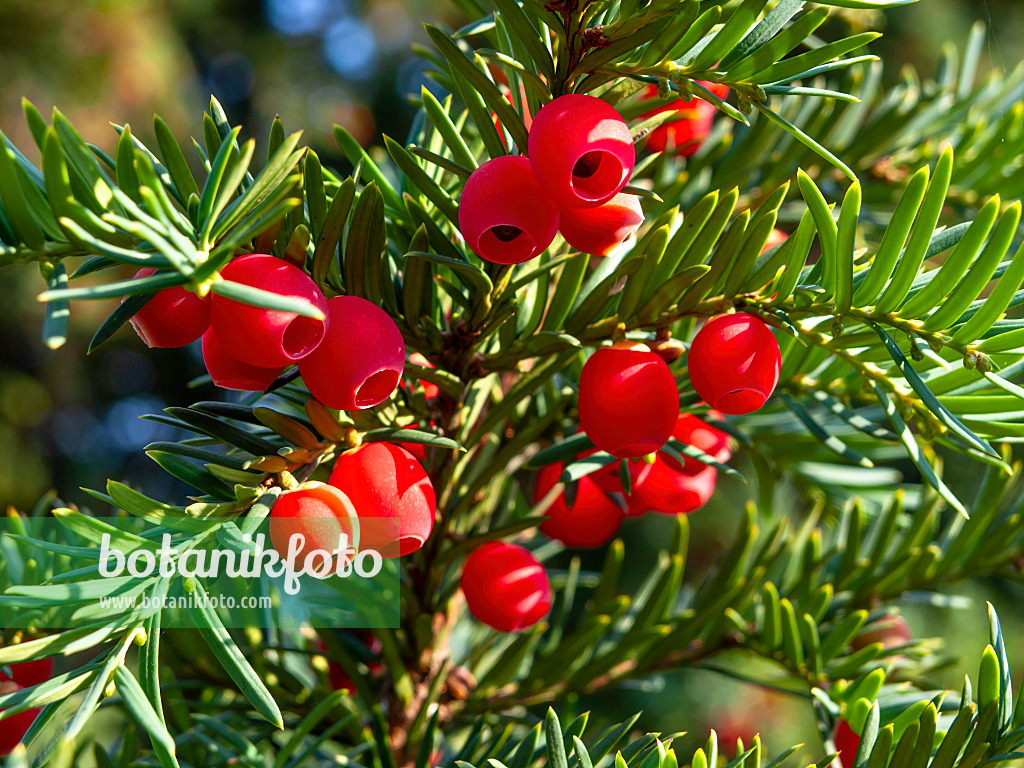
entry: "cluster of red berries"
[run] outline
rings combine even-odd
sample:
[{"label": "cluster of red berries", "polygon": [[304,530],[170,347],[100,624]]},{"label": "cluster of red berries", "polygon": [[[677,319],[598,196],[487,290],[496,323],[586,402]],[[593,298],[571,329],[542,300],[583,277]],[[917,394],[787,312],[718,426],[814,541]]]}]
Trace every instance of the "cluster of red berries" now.
[{"label": "cluster of red berries", "polygon": [[402,557],[416,551],[426,542],[434,524],[436,501],[433,486],[423,467],[411,453],[403,447],[386,443],[368,443],[342,453],[336,461],[327,483],[311,482],[282,495],[274,505],[270,518],[270,540],[282,557],[287,557],[292,536],[302,533],[305,542],[298,554],[298,563],[314,550],[335,551],[341,534],[354,543],[358,534],[358,550],[376,550],[384,558]]},{"label": "cluster of red berries", "polygon": [[[679,396],[674,375],[663,358],[644,344],[633,342],[620,342],[597,350],[584,365],[579,384],[579,415],[581,427],[596,447],[618,458],[638,458],[656,451],[667,442],[676,426],[679,409]],[[714,409],[726,414],[743,414],[753,412],[764,405],[777,383],[781,364],[780,348],[771,330],[757,318],[745,313],[736,313],[716,317],[707,322],[696,335],[689,349],[687,360],[690,381],[697,394]]]},{"label": "cluster of red berries", "polygon": [[635,166],[635,151],[629,127],[613,106],[598,98],[581,94],[568,94],[552,100],[538,111],[529,128],[528,158],[510,154],[489,160],[476,169],[464,185],[459,208],[459,227],[468,246],[481,258],[498,264],[517,264],[541,255],[559,230],[570,245],[581,252],[605,255],[639,228],[644,218],[637,197],[622,192]]},{"label": "cluster of red berries", "polygon": [[[713,494],[717,478],[717,468],[685,456],[683,463],[659,450],[672,438],[695,447],[720,464],[732,457],[727,434],[681,409],[676,379],[664,358],[642,343],[622,342],[597,350],[584,365],[579,384],[579,418],[582,429],[597,448],[629,462],[630,492],[626,494],[615,462],[576,481],[571,501],[564,491],[550,504],[541,531],[571,547],[597,547],[612,539],[624,518],[652,511],[671,515],[689,513],[705,505]],[[749,314],[737,313],[715,317],[703,326],[690,345],[687,363],[693,389],[712,407],[711,416],[751,413],[764,405],[778,382],[781,364],[780,347],[768,326]],[[470,611],[479,620],[501,631],[517,631],[531,626],[548,613],[551,603],[550,585],[544,568],[523,547],[503,542],[484,545],[467,557],[460,583]],[[541,469],[535,488],[535,504],[545,497],[558,482],[564,466],[559,462]],[[653,463],[641,459],[655,453]]]},{"label": "cluster of red berries", "polygon": [[[689,458],[681,465],[676,459],[659,453],[652,465],[642,461],[630,461],[631,493],[625,494],[615,465],[610,465],[583,477],[576,483],[574,499],[570,502],[563,491],[548,507],[546,520],[539,528],[546,534],[570,547],[597,547],[611,539],[625,517],[642,515],[649,511],[673,515],[692,512],[707,503],[714,490],[717,472],[715,468]],[[544,567],[523,547],[505,542],[491,542],[480,547],[470,554],[464,565],[460,583],[469,610],[480,621],[500,631],[520,631],[537,623],[551,610],[552,598],[550,583]],[[731,455],[727,435],[694,415],[677,413],[672,436],[687,444],[695,446],[719,462],[727,462]],[[535,489],[535,502],[539,502],[558,482],[564,465],[556,463],[545,467],[539,473]]]},{"label": "cluster of red berries", "polygon": [[[639,460],[630,463],[632,494],[625,494],[615,464],[583,477],[576,483],[574,499],[570,502],[562,492],[549,507],[541,531],[568,546],[586,548],[600,546],[613,538],[625,516],[639,516],[651,511],[674,515],[694,511],[706,503],[714,491],[717,472],[715,468],[687,458],[682,466],[673,458],[659,454],[652,465]],[[470,611],[480,621],[500,631],[520,631],[537,623],[551,610],[552,598],[550,583],[544,567],[523,547],[505,542],[491,542],[470,553],[464,565],[460,584]],[[677,414],[677,425],[671,435],[686,443],[694,445],[721,463],[731,457],[727,435],[692,414]],[[540,501],[558,482],[564,465],[556,463],[544,467],[539,473],[535,489],[535,503]]]},{"label": "cluster of red berries", "polygon": [[[9,676],[0,670],[0,695],[10,694],[26,688],[38,685],[50,679],[53,675],[53,660],[48,658],[42,660],[13,664],[3,668],[10,670]],[[31,709],[6,718],[0,724],[0,757],[8,755],[22,739],[39,713],[39,709]]]},{"label": "cluster of red berries", "polygon": [[[704,506],[710,499],[716,487],[717,469],[685,456],[682,464],[674,457],[659,452],[651,463],[638,459],[629,460],[630,489],[624,489],[618,470],[620,462],[615,462],[579,479],[572,489],[576,494],[570,503],[564,491],[557,496],[545,513],[548,519],[539,527],[544,533],[570,547],[589,548],[603,545],[613,538],[625,517],[638,517],[650,512],[669,515],[688,514]],[[692,413],[679,413],[671,437],[700,449],[720,464],[731,458],[728,435]],[[559,462],[545,467],[538,473],[533,502],[539,503],[559,481],[564,466]],[[721,419],[721,414],[711,411],[710,416]],[[589,450],[582,458],[594,452]]]},{"label": "cluster of red berries", "polygon": [[[710,134],[716,110],[714,105],[698,97],[694,97],[688,100],[677,98],[666,102],[661,106],[645,113],[643,117],[648,118],[663,112],[673,111],[683,113],[681,118],[661,125],[651,131],[646,140],[647,147],[653,151],[660,152],[673,149],[679,156],[688,157],[694,155]],[[704,87],[723,100],[728,92],[728,85],[699,81],[699,85]],[[658,98],[658,88],[652,84],[645,89],[643,98],[652,100]]]},{"label": "cluster of red berries", "polygon": [[[268,254],[250,254],[236,258],[220,272],[225,280],[283,296],[303,299],[322,313],[320,318],[305,317],[291,311],[259,308],[213,293],[203,299],[179,286],[157,292],[130,321],[148,347],[173,347],[186,345],[202,337],[203,360],[214,383],[223,388],[262,392],[278,378],[287,366],[297,363],[305,384],[316,399],[333,409],[352,410],[373,407],[389,397],[399,383],[405,362],[405,345],[400,331],[384,309],[358,296],[342,296],[326,299],[312,279],[300,268]],[[144,268],[135,276],[144,277],[155,271]]]}]

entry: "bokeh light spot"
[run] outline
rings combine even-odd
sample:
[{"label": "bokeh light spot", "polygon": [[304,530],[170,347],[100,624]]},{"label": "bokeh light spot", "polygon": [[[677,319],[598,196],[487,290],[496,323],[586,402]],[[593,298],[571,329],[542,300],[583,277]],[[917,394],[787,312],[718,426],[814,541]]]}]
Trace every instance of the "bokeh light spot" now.
[{"label": "bokeh light spot", "polygon": [[378,56],[377,44],[370,29],[360,20],[353,18],[343,18],[330,25],[324,36],[323,45],[324,55],[331,67],[340,74],[352,80],[367,80],[375,73]]},{"label": "bokeh light spot", "polygon": [[309,35],[317,32],[324,26],[336,5],[335,0],[265,0],[265,10],[268,23],[278,31],[284,34],[294,36]]}]

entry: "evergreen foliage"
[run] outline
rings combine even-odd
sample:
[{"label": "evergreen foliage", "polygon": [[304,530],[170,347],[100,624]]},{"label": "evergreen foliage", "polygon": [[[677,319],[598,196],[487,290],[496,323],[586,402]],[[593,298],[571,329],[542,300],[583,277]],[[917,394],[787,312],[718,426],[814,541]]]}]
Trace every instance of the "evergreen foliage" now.
[{"label": "evergreen foliage", "polygon": [[[978,677],[959,692],[932,691],[927,674],[941,662],[925,642],[894,648],[855,642],[887,614],[886,603],[910,591],[940,597],[949,584],[985,575],[1018,579],[1024,540],[1020,467],[1010,449],[1024,438],[1024,323],[1010,312],[1024,301],[1024,246],[1020,245],[1023,70],[976,80],[983,33],[973,29],[962,57],[948,46],[934,81],[906,70],[896,87],[883,91],[883,64],[864,52],[875,31],[821,39],[816,31],[843,27],[835,9],[878,10],[905,2],[643,0],[461,0],[473,23],[454,31],[428,25],[430,75],[450,96],[424,91],[411,135],[370,153],[338,126],[334,138],[355,169],[347,177],[329,169],[276,119],[262,155],[212,100],[200,141],[181,142],[155,117],[156,147],[145,147],[124,124],[113,157],[86,143],[60,111],[47,120],[26,100],[25,116],[42,158],[39,169],[5,138],[0,149],[0,266],[37,264],[45,283],[44,343],[63,345],[74,301],[127,297],[94,332],[90,353],[120,330],[157,290],[172,286],[312,316],[312,305],[220,279],[219,270],[241,252],[284,254],[303,265],[326,295],[359,295],[387,309],[409,348],[437,366],[406,366],[406,375],[437,385],[443,396],[430,404],[412,387],[368,411],[337,412],[312,400],[296,374],[284,374],[268,395],[170,408],[149,417],[193,436],[145,447],[158,465],[196,490],[188,500],[158,501],[118,481],[91,492],[99,504],[138,518],[146,537],[169,531],[182,548],[240,540],[268,515],[277,496],[359,441],[394,440],[427,446],[426,466],[438,495],[439,520],[425,548],[402,560],[401,625],[379,630],[385,675],[373,678],[357,641],[318,626],[328,656],[343,668],[355,690],[322,695],[323,671],[288,631],[227,631],[214,611],[196,609],[192,629],[162,627],[159,611],[112,612],[100,600],[113,594],[166,595],[169,579],[98,579],[96,546],[108,529],[84,509],[53,508],[67,531],[56,541],[42,533],[42,508],[16,518],[0,544],[0,627],[66,626],[63,631],[4,632],[0,665],[91,650],[93,659],[42,684],[0,696],[0,718],[42,706],[29,736],[7,765],[72,764],[85,749],[102,765],[347,765],[370,768],[445,765],[502,768],[677,768],[672,735],[635,733],[632,720],[605,731],[587,730],[586,714],[563,725],[555,713],[566,700],[670,669],[701,666],[735,676],[720,652],[737,649],[775,662],[787,690],[814,708],[823,730],[818,767],[831,763],[833,727],[841,717],[862,735],[854,768],[974,768],[1024,757],[1024,708],[1013,695],[1004,640],[995,613]],[[575,428],[576,384],[586,351],[610,339],[689,340],[699,320],[736,308],[774,326],[783,351],[779,388],[763,411],[722,423],[753,466],[751,501],[728,548],[703,584],[682,588],[691,539],[686,516],[638,590],[620,588],[626,553],[620,540],[609,545],[601,571],[552,571],[557,603],[549,620],[520,634],[502,634],[470,622],[456,596],[461,561],[478,544],[529,535],[552,500],[532,504],[529,471],[562,460],[569,481],[608,465],[607,453],[576,460],[592,444]],[[651,84],[663,95],[699,96],[721,110],[713,134],[686,163],[668,153],[643,156],[627,190],[642,197],[647,221],[637,237],[604,259],[575,253],[560,239],[536,261],[511,267],[480,262],[458,238],[458,199],[466,177],[487,158],[526,149],[525,116],[565,92],[596,94],[620,109],[638,141],[674,113],[645,118]],[[776,768],[797,750],[765,756],[760,744],[719,745],[714,732],[689,763],[695,767]],[[136,725],[113,755],[79,737],[104,701],[125,709]],[[980,478],[973,498],[959,498],[943,480],[943,458],[975,462]],[[795,480],[811,511],[792,517],[780,514],[779,479]],[[685,357],[673,364],[685,411],[706,412],[687,382]],[[893,492],[892,462],[910,459],[922,481]],[[786,242],[762,253],[776,223],[792,230]],[[681,444],[673,447],[734,476],[737,471]],[[159,269],[150,277],[119,279],[123,265]],[[455,627],[471,637],[465,652],[448,647]],[[724,102],[699,82],[726,84],[734,97]],[[900,655],[901,682],[886,680]]]}]

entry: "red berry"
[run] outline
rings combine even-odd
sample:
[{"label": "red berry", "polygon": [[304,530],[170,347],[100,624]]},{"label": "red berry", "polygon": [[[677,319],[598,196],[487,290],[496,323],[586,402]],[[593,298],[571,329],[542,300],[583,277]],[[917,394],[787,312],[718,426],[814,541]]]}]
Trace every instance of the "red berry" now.
[{"label": "red berry", "polygon": [[599,206],[591,208],[573,208],[565,207],[561,209],[559,230],[570,246],[581,252],[599,255],[607,255],[617,246],[632,235],[645,219],[637,196],[621,192],[608,201]]},{"label": "red berry", "polygon": [[[647,138],[647,147],[653,151],[662,152],[671,147],[681,156],[689,157],[696,153],[711,131],[715,114],[717,110],[714,105],[698,97],[693,98],[685,101],[679,98],[667,102],[643,115],[644,119],[666,111],[677,111],[685,114],[683,118],[660,125],[651,131]],[[723,100],[729,91],[726,85],[697,81],[703,86]],[[648,99],[657,99],[657,87],[652,85],[645,88],[644,97]]]},{"label": "red berry", "polygon": [[537,623],[551,610],[552,592],[546,571],[530,552],[520,546],[504,542],[490,542],[474,550],[466,559],[460,582],[470,612],[480,621],[500,631],[520,631]]},{"label": "red berry", "polygon": [[[0,757],[9,755],[20,742],[31,726],[40,710],[35,708],[15,715],[9,716],[0,722]],[[10,680],[0,680],[0,695],[14,693],[26,687]]]},{"label": "red berry", "polygon": [[24,687],[31,687],[45,682],[53,677],[54,662],[52,658],[45,658],[39,660],[23,662],[7,665],[11,673],[9,677],[0,670],[0,682],[7,680],[13,681]]},{"label": "red berry", "polygon": [[316,350],[300,361],[299,368],[303,380],[313,396],[323,404],[341,410],[355,410],[373,407],[389,397],[399,384],[405,362],[405,345],[400,331],[388,314],[374,303],[356,296],[338,296],[327,301],[330,326],[324,340]]},{"label": "red berry", "polygon": [[[303,571],[307,555],[318,549],[333,553],[338,549],[341,534],[346,534],[349,547],[355,545],[353,521],[357,519],[356,511],[348,496],[333,485],[317,483],[284,493],[278,499],[271,510],[269,530],[272,545],[282,558],[288,557],[293,536],[300,534],[305,538],[294,562],[296,571]],[[318,570],[325,567],[319,557],[311,565]],[[360,549],[366,548],[360,540]],[[332,558],[332,568],[337,562]]]},{"label": "red berry", "polygon": [[[587,476],[600,488],[608,493],[621,494],[621,498],[626,507],[625,512],[625,517],[640,517],[649,511],[639,498],[636,490],[645,479],[652,469],[652,465],[643,460],[629,459],[628,464],[630,477],[631,493],[626,494],[619,473],[620,461],[615,461]],[[596,449],[581,453],[581,457],[592,455]]]},{"label": "red berry", "polygon": [[627,506],[626,517],[631,518],[642,517],[651,511],[634,488],[633,493],[625,497]]},{"label": "red berry", "polygon": [[[351,680],[339,663],[328,659],[328,679],[333,690],[343,690],[354,691],[355,687]],[[322,646],[322,642],[318,643]]]},{"label": "red berry", "polygon": [[[572,505],[568,504],[564,493],[559,494],[545,513],[549,519],[539,526],[541,531],[569,547],[590,548],[604,545],[614,536],[625,516],[622,506],[595,482],[594,475],[588,475],[579,479],[576,484],[576,495]],[[564,467],[562,462],[544,466],[538,474],[534,496],[534,504],[538,503],[558,482]]]},{"label": "red berry", "polygon": [[[301,316],[293,312],[263,309],[214,294],[211,304],[211,324],[218,336],[236,358],[253,365],[263,367],[285,366],[303,358],[317,348],[328,330],[328,319],[317,319]],[[226,280],[285,296],[303,298],[326,314],[326,300],[314,281],[300,269],[281,259],[262,254],[250,254],[235,259],[220,272]]]},{"label": "red berry", "polygon": [[712,407],[726,414],[746,414],[757,410],[763,406],[772,393],[778,381],[781,363],[779,346],[772,331],[757,318],[745,313],[718,316],[708,321],[696,335],[689,350],[687,364],[691,384],[698,395]]},{"label": "red berry", "polygon": [[[159,290],[129,321],[146,346],[152,348],[168,348],[186,346],[202,336],[210,325],[209,309],[207,303],[182,286]],[[147,277],[157,272],[152,268],[142,268],[135,274],[135,278]]]},{"label": "red berry", "polygon": [[567,94],[553,100],[538,110],[531,127],[528,146],[530,161],[537,179],[546,191],[564,207],[595,207],[607,201],[617,194],[629,180],[635,166],[635,150],[629,127],[614,107],[599,98],[582,94]]},{"label": "red berry", "polygon": [[558,207],[536,180],[526,157],[506,155],[489,160],[475,170],[465,184],[459,206],[459,228],[469,248],[482,259],[499,264],[517,264],[536,257],[548,247],[557,231],[559,218]]},{"label": "red berry", "polygon": [[282,366],[271,368],[253,366],[234,357],[217,337],[211,328],[203,335],[202,346],[203,359],[208,372],[216,386],[228,389],[247,391],[264,391],[280,376],[284,369]]},{"label": "red berry", "polygon": [[436,501],[433,487],[423,468],[406,449],[385,443],[368,443],[344,453],[337,459],[329,480],[330,484],[342,489],[351,500],[360,519],[361,546],[378,550],[383,557],[390,558],[407,555],[419,549],[429,536],[434,522]]},{"label": "red berry", "polygon": [[[683,466],[675,459],[663,453],[658,455],[654,464],[646,474],[635,483],[636,507],[665,514],[686,514],[704,506],[712,496],[716,486],[717,472],[713,467],[686,456]],[[719,462],[726,462],[731,456],[727,434],[716,429],[692,414],[679,414],[671,436],[701,450]]]},{"label": "red berry", "polygon": [[860,743],[860,736],[852,730],[850,726],[846,721],[841,719],[838,722],[833,739],[836,750],[839,751],[839,761],[843,768],[853,768],[857,751]]},{"label": "red berry", "polygon": [[678,462],[659,454],[646,479],[634,490],[639,504],[649,510],[669,515],[688,514],[705,505],[714,493],[717,473],[714,467],[703,465],[703,469],[693,473],[678,470],[669,465],[670,461],[678,467]]},{"label": "red berry", "polygon": [[679,398],[675,380],[668,366],[660,356],[639,344],[640,348],[605,347],[598,350],[587,360],[580,377],[579,392],[579,417],[581,426],[596,447],[620,458],[640,457],[661,448],[670,436],[679,411]]},{"label": "red berry", "polygon": [[[688,413],[681,413],[678,417],[672,433],[673,437],[685,444],[694,446],[720,463],[726,463],[731,456],[728,434],[712,426],[695,415]],[[669,466],[677,471],[688,472],[692,474],[704,470],[708,465],[692,458],[685,457],[685,463],[681,468],[676,458],[666,457]],[[721,417],[720,413],[712,411],[708,414]]]}]

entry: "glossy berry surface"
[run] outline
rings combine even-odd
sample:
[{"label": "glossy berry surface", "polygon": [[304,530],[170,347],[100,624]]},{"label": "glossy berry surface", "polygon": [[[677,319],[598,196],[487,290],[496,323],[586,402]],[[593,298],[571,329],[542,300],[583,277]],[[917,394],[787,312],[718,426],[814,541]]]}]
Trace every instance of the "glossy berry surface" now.
[{"label": "glossy berry surface", "polygon": [[[348,496],[333,485],[316,483],[282,494],[275,503],[270,513],[269,532],[272,545],[282,558],[287,558],[294,535],[300,534],[305,538],[294,562],[296,571],[303,571],[306,556],[311,552],[318,549],[333,553],[338,549],[340,534],[346,534],[349,547],[354,545],[356,511]],[[312,566],[318,570],[323,567],[322,558],[316,558]]]},{"label": "glossy berry surface", "polygon": [[[717,469],[687,456],[682,465],[673,457],[661,452],[648,472],[634,484],[635,507],[668,515],[687,514],[701,508],[709,501],[715,490],[717,479]],[[717,429],[693,414],[683,413],[678,416],[671,436],[685,444],[696,447],[718,462],[727,462],[731,456],[727,434]],[[712,411],[712,415],[722,416]]]},{"label": "glossy berry surface", "polygon": [[227,389],[246,391],[265,391],[280,375],[285,370],[283,366],[269,368],[254,366],[240,360],[232,355],[211,329],[203,335],[202,344],[203,361],[215,385]]},{"label": "glossy berry surface", "polygon": [[648,475],[634,492],[638,499],[638,505],[650,511],[669,515],[688,514],[702,507],[710,500],[716,487],[717,473],[714,467],[706,466],[696,472],[679,471],[668,463],[678,464],[674,460],[659,454]]},{"label": "glossy berry surface", "polygon": [[644,221],[644,216],[638,198],[634,195],[619,192],[612,198],[599,206],[591,208],[566,208],[561,209],[559,230],[570,246],[581,252],[598,255],[608,255],[613,249],[631,236]]},{"label": "glossy berry surface", "polygon": [[[211,324],[218,337],[235,357],[252,365],[263,367],[285,366],[301,359],[317,348],[328,330],[328,320],[303,317],[293,312],[260,308],[214,294],[211,300]],[[314,281],[300,269],[281,259],[262,254],[251,254],[234,259],[220,273],[226,280],[284,296],[302,298],[326,314],[326,300]]]},{"label": "glossy berry surface", "polygon": [[313,396],[326,406],[342,410],[355,410],[373,407],[389,397],[399,385],[405,362],[405,345],[400,331],[388,314],[376,304],[357,296],[339,296],[328,300],[327,305],[330,327],[323,341],[315,351],[300,361],[299,368],[303,380]]},{"label": "glossy berry surface", "polygon": [[679,410],[679,398],[675,380],[668,366],[660,356],[648,350],[612,347],[599,348],[587,361],[580,376],[579,391],[579,418],[581,427],[596,447],[620,458],[640,457],[659,449],[671,435]]},{"label": "glossy berry surface", "polygon": [[[569,547],[588,548],[598,547],[608,542],[615,534],[625,516],[625,511],[620,501],[596,483],[592,474],[580,478],[574,485],[575,496],[570,504],[564,492],[560,493],[546,511],[547,520],[539,526],[541,531]],[[538,503],[558,482],[564,467],[562,462],[544,466],[538,473],[534,495],[534,504]]]},{"label": "glossy berry surface", "polygon": [[[159,290],[129,321],[146,346],[152,348],[169,348],[185,346],[199,339],[210,326],[210,315],[207,303],[181,286]],[[157,270],[150,268],[142,268],[135,274],[135,278],[147,277],[154,274]]]},{"label": "glossy berry surface", "polygon": [[[666,102],[656,108],[644,113],[645,118],[669,111],[680,113],[680,119],[665,123],[653,129],[647,137],[647,147],[655,152],[673,151],[682,157],[689,157],[695,154],[710,134],[717,108],[712,104],[696,96],[688,100],[677,98]],[[728,86],[699,81],[697,82],[723,100],[728,93]],[[652,85],[645,88],[644,97],[654,100],[658,98],[657,87]]]},{"label": "glossy berry surface", "polygon": [[726,414],[746,414],[757,410],[763,406],[774,390],[779,378],[781,363],[780,347],[773,333],[762,321],[748,314],[737,313],[719,316],[708,321],[695,336],[688,353],[687,364],[691,384],[698,395],[712,407]]},{"label": "glossy berry surface", "polygon": [[434,523],[436,500],[433,487],[423,468],[410,452],[399,446],[386,443],[367,443],[341,454],[335,464],[329,479],[330,484],[343,490],[351,501],[360,520],[361,546],[377,550],[383,557],[390,558],[407,555],[419,549],[429,537]]},{"label": "glossy berry surface", "polygon": [[[644,482],[653,466],[643,459],[629,459],[628,466],[630,481],[630,493],[626,494],[620,475],[620,467],[621,461],[615,461],[592,473],[588,476],[596,485],[607,493],[616,495],[625,506],[625,517],[638,517],[644,515],[648,510],[641,501],[636,491],[640,484]],[[595,453],[596,449],[581,454],[581,458]]]},{"label": "glossy berry surface", "polygon": [[[692,413],[680,413],[672,432],[672,437],[687,445],[693,446],[720,463],[726,463],[731,457],[728,434]],[[668,465],[675,470],[696,473],[709,466],[693,458],[687,457],[683,466],[674,458],[666,456]],[[721,419],[723,414],[711,411],[709,417]]]},{"label": "glossy berry surface", "polygon": [[504,542],[490,542],[474,550],[465,561],[460,583],[468,608],[475,618],[497,630],[507,632],[520,631],[534,625],[547,615],[551,608],[552,592],[546,571],[530,552],[520,546]]},{"label": "glossy berry surface", "polygon": [[482,259],[499,264],[514,264],[526,261],[540,255],[552,241],[558,229],[559,215],[556,203],[539,184],[526,157],[507,155],[489,160],[476,169],[465,184],[459,204],[459,228],[469,248]]},{"label": "glossy berry surface", "polygon": [[529,136],[528,152],[533,171],[541,185],[562,207],[597,207],[615,196],[629,180],[635,166],[635,149],[628,125],[614,107],[599,98],[582,94],[567,94],[554,99],[543,106],[534,117]]}]

